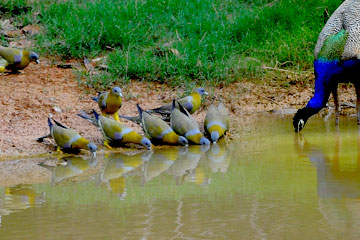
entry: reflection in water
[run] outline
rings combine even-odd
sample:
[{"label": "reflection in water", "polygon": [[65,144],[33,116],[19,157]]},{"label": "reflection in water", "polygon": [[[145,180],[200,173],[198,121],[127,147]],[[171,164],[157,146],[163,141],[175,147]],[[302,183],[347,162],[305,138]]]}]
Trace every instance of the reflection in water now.
[{"label": "reflection in water", "polygon": [[[332,157],[328,156],[331,154],[311,144],[301,134],[295,137],[295,147],[300,156],[307,157],[316,169],[317,175],[317,189],[319,210],[326,222],[339,231],[347,230],[342,239],[357,239],[360,235],[360,230],[359,226],[360,220],[360,200],[359,202],[360,193],[360,136],[358,131],[357,142],[357,148],[351,149],[345,147],[350,144],[343,144],[343,137],[349,137],[337,130],[335,137],[334,153]],[[352,138],[349,142],[353,142]]]},{"label": "reflection in water", "polygon": [[18,212],[18,211],[27,209],[41,204],[45,202],[45,193],[39,193],[41,194],[36,193],[30,185],[19,185],[11,187],[5,187],[3,196],[0,195],[0,228],[1,226],[1,222],[2,216],[8,215],[14,212]]},{"label": "reflection in water", "polygon": [[51,166],[44,163],[40,163],[39,166],[43,167],[51,171],[52,171],[52,178],[51,180],[52,184],[58,183],[68,178],[69,178],[80,175],[90,167],[95,167],[97,163],[97,160],[95,159],[86,160],[78,156],[74,156],[70,157],[66,157],[62,158],[60,162],[55,166]]},{"label": "reflection in water", "polygon": [[[354,153],[348,149],[341,150],[341,133],[337,131],[334,149],[334,157],[329,157],[321,148],[313,146],[300,134],[300,135],[295,136],[295,146],[300,156],[307,156],[316,168],[317,170],[317,184],[318,196],[322,198],[340,198],[344,197],[349,198],[360,198],[360,171],[359,158],[360,160],[359,140],[360,136],[358,136],[358,145],[357,152]],[[356,158],[356,161],[352,160]],[[355,153],[356,157],[354,157]]]},{"label": "reflection in water", "polygon": [[152,154],[152,151],[146,151],[142,152],[136,152],[135,154],[130,152],[126,153],[113,153],[108,156],[108,161],[101,175],[101,180],[106,183],[109,190],[118,195],[121,200],[126,197],[126,187],[125,189],[126,181],[126,175],[140,168],[143,164],[149,160]]},{"label": "reflection in water", "polygon": [[226,173],[231,161],[231,153],[227,146],[223,144],[213,144],[211,147],[210,151],[206,152],[209,166],[211,168],[212,172],[216,173],[217,172]]}]

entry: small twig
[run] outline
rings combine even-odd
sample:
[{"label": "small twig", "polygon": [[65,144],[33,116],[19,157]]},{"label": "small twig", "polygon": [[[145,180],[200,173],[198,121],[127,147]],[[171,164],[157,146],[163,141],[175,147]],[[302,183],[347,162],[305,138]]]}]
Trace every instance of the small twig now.
[{"label": "small twig", "polygon": [[180,38],[178,31],[176,29],[176,34],[179,41],[182,42],[184,41]]},{"label": "small twig", "polygon": [[207,34],[207,33],[206,31],[203,36],[199,42],[199,47],[206,36]]},{"label": "small twig", "polygon": [[218,15],[219,15],[217,10],[214,5],[214,3],[212,3],[212,6],[217,16]]},{"label": "small twig", "polygon": [[102,21],[100,22],[101,24],[101,30],[97,40],[98,44],[99,44],[101,37],[103,33],[103,31],[104,25]]},{"label": "small twig", "polygon": [[127,35],[133,32],[139,27],[141,23],[139,22],[137,26],[131,30],[129,32],[125,33]]},{"label": "small twig", "polygon": [[288,72],[296,74],[307,72],[312,72],[310,71],[301,71],[297,72],[289,70],[283,69],[278,68],[270,67],[263,65],[262,68],[264,69],[273,70],[285,72]]}]

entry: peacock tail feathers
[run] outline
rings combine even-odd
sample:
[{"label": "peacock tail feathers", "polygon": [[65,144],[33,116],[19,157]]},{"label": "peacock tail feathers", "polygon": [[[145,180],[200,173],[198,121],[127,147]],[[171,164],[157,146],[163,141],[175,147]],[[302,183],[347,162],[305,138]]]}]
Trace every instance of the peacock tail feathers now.
[{"label": "peacock tail feathers", "polygon": [[340,60],[342,57],[346,42],[347,42],[348,34],[347,30],[342,29],[342,30],[335,34],[331,35],[326,38],[320,51],[318,55],[318,58],[323,58],[329,60]]}]

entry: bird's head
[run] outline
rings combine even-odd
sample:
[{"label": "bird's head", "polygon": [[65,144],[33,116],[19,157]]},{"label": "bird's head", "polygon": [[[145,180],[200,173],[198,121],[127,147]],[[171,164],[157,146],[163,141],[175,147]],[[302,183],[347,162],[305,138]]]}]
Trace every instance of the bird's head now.
[{"label": "bird's head", "polygon": [[117,96],[123,97],[121,88],[119,87],[113,87],[111,91],[112,93],[113,94]]},{"label": "bird's head", "polygon": [[38,54],[34,52],[30,52],[29,55],[30,60],[33,61],[35,61],[38,65],[40,63]]},{"label": "bird's head", "polygon": [[205,90],[204,88],[196,88],[195,91],[196,92],[200,94],[201,96],[205,95],[209,95],[208,94]]},{"label": "bird's head", "polygon": [[96,153],[97,147],[93,142],[90,142],[87,146],[88,150],[92,153],[94,158],[96,157]]},{"label": "bird's head", "polygon": [[152,143],[151,142],[148,138],[144,137],[143,137],[141,141],[141,143],[143,146],[149,150],[151,150]]},{"label": "bird's head", "polygon": [[295,115],[294,114],[293,120],[293,124],[295,131],[296,132],[300,132],[304,127],[309,117],[312,115],[310,110],[306,107],[305,108],[299,109]]},{"label": "bird's head", "polygon": [[200,145],[210,145],[210,141],[206,138],[205,137],[201,137],[200,140]]},{"label": "bird's head", "polygon": [[217,131],[212,131],[211,134],[211,141],[212,139],[213,143],[216,143],[218,141],[219,137],[219,132]]},{"label": "bird's head", "polygon": [[179,136],[178,141],[179,144],[183,146],[184,146],[188,145],[188,141],[185,137],[181,136]]}]

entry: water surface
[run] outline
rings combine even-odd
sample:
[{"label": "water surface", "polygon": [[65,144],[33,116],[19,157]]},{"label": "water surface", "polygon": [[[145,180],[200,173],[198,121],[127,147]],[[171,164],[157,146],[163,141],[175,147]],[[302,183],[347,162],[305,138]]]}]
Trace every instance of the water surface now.
[{"label": "water surface", "polygon": [[[0,162],[0,205],[0,239],[280,239],[358,239],[360,235],[360,138],[356,120],[352,118],[342,118],[338,129],[332,120],[325,122],[321,119],[311,119],[301,134],[294,134],[290,117],[267,116],[258,120],[254,126],[240,130],[240,136],[235,136],[236,140],[206,147],[195,146],[162,148],[151,151],[131,151],[127,153],[112,153],[100,154],[97,160],[88,160],[86,156],[68,157],[58,160],[56,156],[39,160],[27,159]],[[20,166],[27,166],[19,171],[15,171]]]}]

